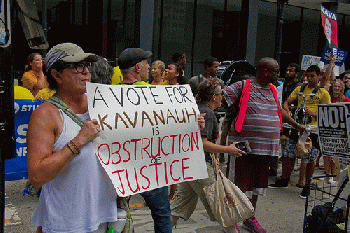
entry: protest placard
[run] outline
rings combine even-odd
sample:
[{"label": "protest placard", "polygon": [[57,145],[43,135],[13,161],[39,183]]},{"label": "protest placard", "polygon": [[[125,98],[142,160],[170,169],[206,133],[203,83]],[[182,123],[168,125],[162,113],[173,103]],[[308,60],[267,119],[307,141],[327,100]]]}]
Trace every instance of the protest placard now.
[{"label": "protest placard", "polygon": [[88,83],[87,88],[90,119],[97,119],[101,128],[100,136],[94,140],[94,147],[99,160],[111,179],[119,196],[126,196],[181,182],[206,178],[207,174],[202,142],[197,122],[199,111],[189,85],[160,86],[142,85],[105,85]]},{"label": "protest placard", "polygon": [[335,156],[339,157],[350,158],[349,127],[350,113],[349,115],[350,104],[340,104],[322,104],[318,105],[318,128],[319,142],[322,154],[330,156]]},{"label": "protest placard", "polygon": [[[337,49],[336,58],[335,62],[334,62],[336,66],[340,66],[339,67],[343,65],[347,56],[347,53],[349,52],[339,49]],[[330,57],[332,50],[331,48],[330,48],[326,45],[323,50],[322,53],[321,61],[327,64],[330,62]]]},{"label": "protest placard", "polygon": [[310,55],[303,55],[301,64],[301,68],[302,70],[306,70],[309,66],[314,65],[318,65],[320,68],[321,70],[324,66],[324,64],[321,60],[321,57]]},{"label": "protest placard", "polygon": [[321,15],[322,25],[324,29],[324,33],[326,37],[328,44],[330,48],[338,48],[338,35],[337,22],[337,18],[336,14],[325,8],[326,7],[321,6]]}]

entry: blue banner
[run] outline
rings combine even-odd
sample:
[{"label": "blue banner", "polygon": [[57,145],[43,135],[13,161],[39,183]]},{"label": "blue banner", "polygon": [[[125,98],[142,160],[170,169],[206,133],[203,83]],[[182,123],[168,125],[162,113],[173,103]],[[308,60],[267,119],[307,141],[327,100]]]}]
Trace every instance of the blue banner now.
[{"label": "blue banner", "polygon": [[39,106],[43,102],[36,100],[35,101],[29,100],[20,100],[16,99],[14,102],[15,112],[15,126],[16,148],[16,157],[12,159],[5,160],[5,181],[24,179],[22,178],[28,178],[28,175],[26,163],[27,148],[26,143],[26,135],[31,114],[32,114],[33,110]]},{"label": "blue banner", "polygon": [[[340,67],[341,66],[342,66],[345,61],[346,57],[348,52],[340,49],[338,47],[337,51],[335,65]],[[330,48],[326,45],[323,50],[321,60],[322,61],[326,64],[329,64],[330,60],[330,56],[332,49]]]}]

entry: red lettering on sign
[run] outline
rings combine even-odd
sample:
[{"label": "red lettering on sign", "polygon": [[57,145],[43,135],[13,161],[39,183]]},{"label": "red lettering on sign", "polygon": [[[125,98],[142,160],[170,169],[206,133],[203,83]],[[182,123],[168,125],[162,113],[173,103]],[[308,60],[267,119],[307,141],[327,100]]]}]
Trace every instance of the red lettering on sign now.
[{"label": "red lettering on sign", "polygon": [[179,161],[180,160],[175,160],[171,163],[170,168],[170,174],[173,180],[175,181],[179,181],[180,180],[180,176],[178,179],[175,179],[173,176],[173,168],[172,167],[175,162],[178,163]]},{"label": "red lettering on sign", "polygon": [[190,180],[194,178],[192,177],[186,177],[185,174],[185,170],[189,169],[189,167],[184,164],[186,160],[189,160],[189,158],[183,158],[182,161],[182,175],[184,180]]},{"label": "red lettering on sign", "polygon": [[155,176],[156,178],[157,186],[159,186],[159,177],[158,170],[158,166],[162,164],[160,163],[154,163],[149,165],[150,167],[154,166],[155,168],[155,172],[156,172]]},{"label": "red lettering on sign", "polygon": [[128,157],[128,159],[124,160],[123,161],[123,162],[127,162],[131,159],[131,155],[129,151],[125,148],[126,143],[130,144],[130,141],[125,141],[123,144],[123,149],[126,153],[127,151]]},{"label": "red lettering on sign", "polygon": [[140,140],[141,142],[141,139],[131,139],[131,142],[134,143],[135,143],[134,152],[135,160],[137,160],[137,144]]},{"label": "red lettering on sign", "polygon": [[164,166],[165,176],[165,183],[168,184],[168,177],[167,170],[167,166],[166,162],[164,162]]},{"label": "red lettering on sign", "polygon": [[125,189],[124,189],[120,174],[120,172],[123,172],[124,170],[125,169],[121,170],[117,170],[112,172],[112,174],[113,174],[117,173],[118,175],[122,190],[119,189],[119,187],[117,188],[120,192],[120,194],[121,192],[123,196],[125,193]]},{"label": "red lettering on sign", "polygon": [[170,138],[168,136],[164,136],[161,140],[160,146],[161,148],[162,153],[166,156],[170,154],[171,153],[165,153],[163,149],[163,140],[166,138]]},{"label": "red lettering on sign", "polygon": [[119,146],[117,150],[113,152],[112,151],[112,155],[117,155],[118,160],[116,161],[115,162],[113,158],[114,158],[113,156],[112,160],[112,164],[119,164],[121,161],[121,157],[119,153],[119,152],[121,148],[121,146],[119,142],[114,142],[113,141],[112,146],[114,145],[118,145]]},{"label": "red lettering on sign", "polygon": [[[100,160],[104,165],[108,165],[109,164],[110,156],[110,149],[108,144],[100,144],[98,148],[98,156]],[[103,146],[107,147],[108,153],[108,160],[107,162],[103,161],[103,160],[100,155],[101,146],[102,148]]]},{"label": "red lettering on sign", "polygon": [[139,191],[140,189],[137,176],[136,168],[134,168],[135,179],[132,180],[135,180],[136,184],[136,186],[137,186],[135,190],[133,190],[130,184],[129,173],[128,175],[128,170],[126,170],[126,177],[128,184],[128,186],[131,192],[135,193]]},{"label": "red lettering on sign", "polygon": [[[151,157],[150,153],[145,149],[149,148],[150,144],[150,139],[146,138],[142,138],[141,154],[142,160],[143,158],[143,151],[149,156],[147,157]],[[144,143],[145,139],[146,141],[148,142]],[[147,145],[144,145],[145,144]]]},{"label": "red lettering on sign", "polygon": [[149,178],[144,175],[143,173],[143,169],[148,167],[146,166],[146,164],[145,166],[142,166],[140,170],[140,172],[141,176],[147,180],[148,184],[146,187],[142,186],[142,188],[146,190],[147,189],[148,189],[151,183],[150,182]]},{"label": "red lettering on sign", "polygon": [[[182,145],[181,146],[182,151],[185,152],[186,152],[190,149],[191,145],[190,136],[187,134],[185,134],[182,139],[181,142]],[[184,141],[187,137],[188,139],[188,148],[186,149],[184,149],[183,145],[184,147]]]}]

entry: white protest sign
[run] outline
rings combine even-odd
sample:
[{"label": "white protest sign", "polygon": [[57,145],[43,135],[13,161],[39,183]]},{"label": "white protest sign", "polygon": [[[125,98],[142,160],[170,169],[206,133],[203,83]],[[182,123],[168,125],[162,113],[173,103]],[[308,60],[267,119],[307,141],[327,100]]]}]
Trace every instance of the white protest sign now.
[{"label": "white protest sign", "polygon": [[322,153],[326,155],[333,156],[349,158],[350,156],[349,130],[350,124],[349,125],[350,116],[349,112],[350,104],[319,104],[318,107],[318,131],[320,148]]},{"label": "white protest sign", "polygon": [[200,114],[189,85],[160,86],[144,85],[107,85],[88,83],[87,90],[90,118],[98,120],[101,129],[100,136],[94,140],[94,146],[98,157],[102,165],[111,179],[119,196],[126,196],[185,181],[208,178],[201,137],[198,126],[197,119]]},{"label": "white protest sign", "polygon": [[309,66],[314,65],[318,65],[320,68],[321,70],[324,66],[324,62],[321,61],[321,57],[310,55],[303,55],[301,64],[301,68],[302,70],[306,70]]}]

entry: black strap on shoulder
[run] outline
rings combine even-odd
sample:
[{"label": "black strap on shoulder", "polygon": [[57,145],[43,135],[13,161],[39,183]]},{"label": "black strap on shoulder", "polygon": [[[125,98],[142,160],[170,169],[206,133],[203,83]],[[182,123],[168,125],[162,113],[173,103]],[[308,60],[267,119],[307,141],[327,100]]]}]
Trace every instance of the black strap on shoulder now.
[{"label": "black strap on shoulder", "polygon": [[305,83],[303,83],[301,87],[300,92],[303,93],[307,84]]},{"label": "black strap on shoulder", "polygon": [[[312,94],[315,94],[310,97],[313,98],[314,98],[315,95],[321,87],[322,88],[324,87],[316,86],[312,92]],[[304,83],[301,87],[300,92],[303,93],[304,93],[305,88],[307,84]]]}]

